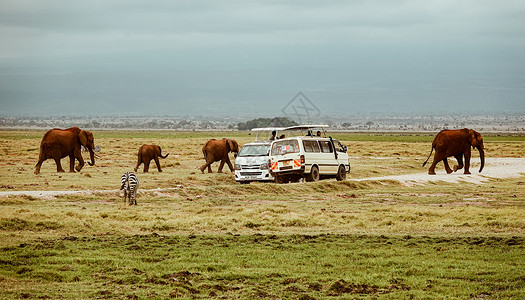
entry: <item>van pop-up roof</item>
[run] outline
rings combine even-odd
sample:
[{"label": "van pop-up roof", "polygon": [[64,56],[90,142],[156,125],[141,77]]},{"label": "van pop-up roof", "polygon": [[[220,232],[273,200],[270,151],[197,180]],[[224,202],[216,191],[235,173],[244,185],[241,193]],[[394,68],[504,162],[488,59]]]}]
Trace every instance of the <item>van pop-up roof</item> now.
[{"label": "van pop-up roof", "polygon": [[268,141],[271,136],[271,133],[274,131],[278,132],[287,129],[284,127],[267,127],[265,128],[254,128],[250,131],[255,131],[256,133],[256,137],[255,142],[260,141],[259,138],[259,134],[266,132],[268,136],[267,137],[266,139],[263,139],[263,141]]},{"label": "van pop-up roof", "polygon": [[300,131],[302,135],[314,135],[313,131],[315,130],[319,130],[321,131],[323,136],[326,137],[326,132],[325,128],[329,128],[329,125],[323,124],[316,124],[314,125],[301,125],[293,126],[285,128],[286,131]]},{"label": "van pop-up roof", "polygon": [[[307,135],[308,133],[312,133],[312,130],[319,129],[322,131],[324,137],[325,136],[326,138],[326,132],[325,128],[329,128],[329,125],[323,124],[318,124],[314,125],[299,125],[287,127],[274,127],[258,128],[254,128],[250,131],[254,131],[257,132],[256,137],[256,141],[259,141],[259,133],[262,132],[268,132],[268,136],[267,141],[271,136],[271,132],[276,131],[277,133],[280,131],[301,131],[302,136],[303,135]],[[277,138],[280,134],[276,134]]]}]

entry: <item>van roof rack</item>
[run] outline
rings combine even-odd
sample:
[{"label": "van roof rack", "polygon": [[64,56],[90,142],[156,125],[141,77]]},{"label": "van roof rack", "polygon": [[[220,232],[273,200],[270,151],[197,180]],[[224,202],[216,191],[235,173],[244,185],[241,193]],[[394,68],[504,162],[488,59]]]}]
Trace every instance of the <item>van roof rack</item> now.
[{"label": "van roof rack", "polygon": [[275,132],[286,130],[286,128],[284,127],[266,127],[262,128],[254,128],[250,130],[256,132],[256,136],[255,141],[257,142],[262,141],[266,141],[270,140],[268,136],[265,140],[263,137],[263,140],[259,140],[259,135],[262,131],[263,133],[265,132],[272,133],[270,132],[277,131]]},{"label": "van roof rack", "polygon": [[250,130],[253,131],[257,132],[255,141],[259,141],[259,132],[286,131],[301,131],[302,134],[304,134],[304,131],[307,131],[307,135],[312,135],[312,130],[315,129],[320,129],[322,132],[324,137],[326,137],[326,132],[325,128],[329,128],[329,125],[323,124],[307,124],[303,125],[299,125],[287,127],[274,127],[254,128]]},{"label": "van roof rack", "polygon": [[[322,135],[326,138],[326,131],[325,129],[329,127],[329,125],[323,124],[312,124],[310,125],[300,125],[288,127],[284,130],[290,130],[301,131],[301,134],[308,136],[312,136],[314,135],[312,131],[312,130],[316,129],[322,131]],[[306,131],[306,135],[305,133],[304,131]]]},{"label": "van roof rack", "polygon": [[250,130],[252,131],[281,131],[287,129],[284,127],[267,127],[265,128],[254,128]]},{"label": "van roof rack", "polygon": [[315,125],[299,125],[288,127],[287,127],[283,130],[307,130],[319,128],[320,129],[328,128],[329,126],[330,125],[322,124],[319,124]]}]

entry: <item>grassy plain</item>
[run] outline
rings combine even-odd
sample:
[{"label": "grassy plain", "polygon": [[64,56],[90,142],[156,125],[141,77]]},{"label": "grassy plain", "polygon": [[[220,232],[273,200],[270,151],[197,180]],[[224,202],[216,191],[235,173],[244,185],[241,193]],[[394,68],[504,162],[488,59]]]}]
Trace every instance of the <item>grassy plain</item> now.
[{"label": "grassy plain", "polygon": [[[135,299],[158,298],[258,298],[275,299],[418,298],[525,298],[525,178],[495,179],[485,184],[459,183],[432,183],[408,187],[393,181],[351,181],[356,178],[423,172],[422,163],[430,151],[433,135],[403,134],[333,134],[349,147],[352,169],[349,180],[342,182],[328,180],[316,183],[239,185],[235,183],[231,172],[202,174],[196,169],[203,163],[201,147],[208,138],[233,137],[241,144],[254,140],[247,132],[95,131],[95,142],[102,147],[101,157],[93,167],[87,166],[79,173],[57,173],[53,160],[44,162],[40,176],[33,174],[43,131],[0,131],[0,191],[33,190],[95,190],[87,195],[66,195],[44,199],[27,196],[0,197],[0,298],[124,298]],[[121,173],[134,169],[138,147],[150,143],[158,144],[169,157],[161,161],[163,172],[159,174],[153,164],[148,174],[138,173],[142,189],[152,190],[138,194],[138,206],[125,206],[118,191]],[[525,136],[485,136],[486,157],[525,157]]]}]

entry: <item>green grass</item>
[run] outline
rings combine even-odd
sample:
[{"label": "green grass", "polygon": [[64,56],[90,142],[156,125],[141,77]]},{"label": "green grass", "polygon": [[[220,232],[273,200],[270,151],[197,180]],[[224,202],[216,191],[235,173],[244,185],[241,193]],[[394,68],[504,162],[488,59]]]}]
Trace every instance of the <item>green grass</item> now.
[{"label": "green grass", "polygon": [[79,294],[86,298],[167,298],[172,297],[195,298],[244,298],[330,299],[351,297],[366,298],[384,297],[389,298],[471,298],[484,295],[496,298],[510,297],[521,298],[525,295],[524,276],[525,262],[515,259],[523,255],[524,237],[492,238],[480,237],[445,238],[405,236],[401,237],[338,235],[331,234],[311,235],[186,235],[168,236],[149,233],[149,235],[84,237],[70,236],[48,240],[43,240],[2,248],[0,262],[1,296],[8,298],[22,297],[27,298],[76,298]]}]

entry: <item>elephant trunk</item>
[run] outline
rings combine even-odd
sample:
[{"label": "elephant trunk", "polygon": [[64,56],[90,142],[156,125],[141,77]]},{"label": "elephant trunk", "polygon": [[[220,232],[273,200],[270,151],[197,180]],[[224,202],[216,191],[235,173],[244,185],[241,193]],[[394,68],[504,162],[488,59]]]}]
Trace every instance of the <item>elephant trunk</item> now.
[{"label": "elephant trunk", "polygon": [[87,163],[91,166],[95,165],[95,154],[93,149],[91,148],[89,148],[89,150],[91,162],[89,162]]},{"label": "elephant trunk", "polygon": [[483,170],[485,162],[485,155],[483,147],[478,147],[479,152],[480,156],[481,164],[479,171],[480,173]]}]

